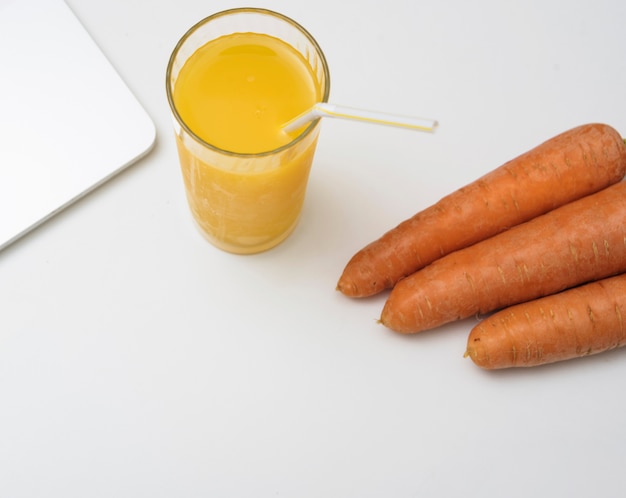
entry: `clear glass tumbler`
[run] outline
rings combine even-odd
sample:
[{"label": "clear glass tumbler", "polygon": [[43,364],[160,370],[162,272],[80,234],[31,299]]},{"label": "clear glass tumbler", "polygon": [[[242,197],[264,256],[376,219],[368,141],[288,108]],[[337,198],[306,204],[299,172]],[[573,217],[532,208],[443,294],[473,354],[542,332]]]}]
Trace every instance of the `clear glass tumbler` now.
[{"label": "clear glass tumbler", "polygon": [[315,40],[303,27],[287,17],[265,9],[242,8],[223,11],[208,17],[196,24],[183,36],[174,49],[167,67],[166,80],[167,97],[173,117],[175,134],[186,195],[191,212],[201,231],[212,244],[225,251],[241,254],[250,254],[268,250],[286,239],[297,225],[303,205],[310,171],[320,129],[319,119],[311,123],[287,143],[274,149],[256,153],[242,153],[221,148],[200,137],[181,116],[174,95],[178,76],[185,63],[202,47],[211,41],[236,33],[259,33],[283,40],[300,53],[314,76],[320,102],[327,102],[330,90],[330,76],[325,56]]}]

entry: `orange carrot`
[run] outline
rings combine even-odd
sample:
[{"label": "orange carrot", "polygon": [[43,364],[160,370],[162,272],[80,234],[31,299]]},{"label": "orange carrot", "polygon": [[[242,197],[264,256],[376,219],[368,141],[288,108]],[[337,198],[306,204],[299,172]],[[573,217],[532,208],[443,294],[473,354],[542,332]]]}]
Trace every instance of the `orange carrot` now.
[{"label": "orange carrot", "polygon": [[402,278],[416,271],[444,255],[487,238],[562,205],[602,189],[621,180],[626,174],[626,145],[616,130],[605,124],[589,124],[572,129],[553,138],[449,195],[400,224],[355,254],[347,264],[337,284],[337,289],[349,297],[366,297],[392,287]]},{"label": "orange carrot", "polygon": [[536,366],[599,353],[626,345],[626,273],[621,275],[591,283],[542,298],[510,307],[491,316],[472,329],[469,336],[465,356],[469,356],[477,366],[487,369]]},{"label": "orange carrot", "polygon": [[626,271],[626,182],[620,182],[601,191],[563,206],[476,244],[447,255],[399,282],[391,292],[382,312],[381,323],[397,332],[413,333],[436,327],[452,321],[495,310],[557,292],[573,286]]}]

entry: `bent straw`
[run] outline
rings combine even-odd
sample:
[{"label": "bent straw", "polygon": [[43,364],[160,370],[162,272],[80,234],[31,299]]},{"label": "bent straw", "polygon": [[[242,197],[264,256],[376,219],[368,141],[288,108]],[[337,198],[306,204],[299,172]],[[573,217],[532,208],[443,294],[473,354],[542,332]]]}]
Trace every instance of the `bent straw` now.
[{"label": "bent straw", "polygon": [[310,109],[284,124],[282,128],[285,132],[291,132],[297,130],[303,126],[316,119],[322,117],[328,117],[355,120],[365,122],[411,129],[426,132],[433,132],[439,124],[436,120],[397,115],[373,111],[358,109],[327,103],[317,103]]}]

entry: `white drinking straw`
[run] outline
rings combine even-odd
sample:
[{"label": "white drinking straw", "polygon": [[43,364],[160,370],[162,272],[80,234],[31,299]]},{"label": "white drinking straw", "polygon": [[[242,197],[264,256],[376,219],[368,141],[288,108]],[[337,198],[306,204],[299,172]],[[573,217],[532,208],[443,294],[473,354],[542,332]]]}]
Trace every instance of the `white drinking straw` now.
[{"label": "white drinking straw", "polygon": [[283,125],[283,131],[290,132],[297,130],[308,123],[320,117],[328,117],[355,120],[365,122],[411,129],[426,132],[433,132],[439,124],[436,120],[397,115],[373,111],[358,109],[327,103],[317,103],[312,108]]}]

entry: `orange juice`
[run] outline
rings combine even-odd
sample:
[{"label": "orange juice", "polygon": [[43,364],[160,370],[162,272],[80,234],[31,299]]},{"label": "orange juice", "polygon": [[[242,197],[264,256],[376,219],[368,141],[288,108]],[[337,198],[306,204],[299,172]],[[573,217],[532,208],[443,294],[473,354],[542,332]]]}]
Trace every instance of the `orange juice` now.
[{"label": "orange juice", "polygon": [[316,124],[291,135],[280,130],[283,124],[328,96],[327,70],[321,80],[305,55],[280,38],[251,31],[242,31],[219,36],[197,47],[180,67],[171,89],[170,101],[175,115],[182,125],[176,135],[187,199],[194,218],[204,233],[214,245],[228,251],[238,253],[253,253],[271,248],[286,238],[296,226],[301,212],[319,130]]}]

